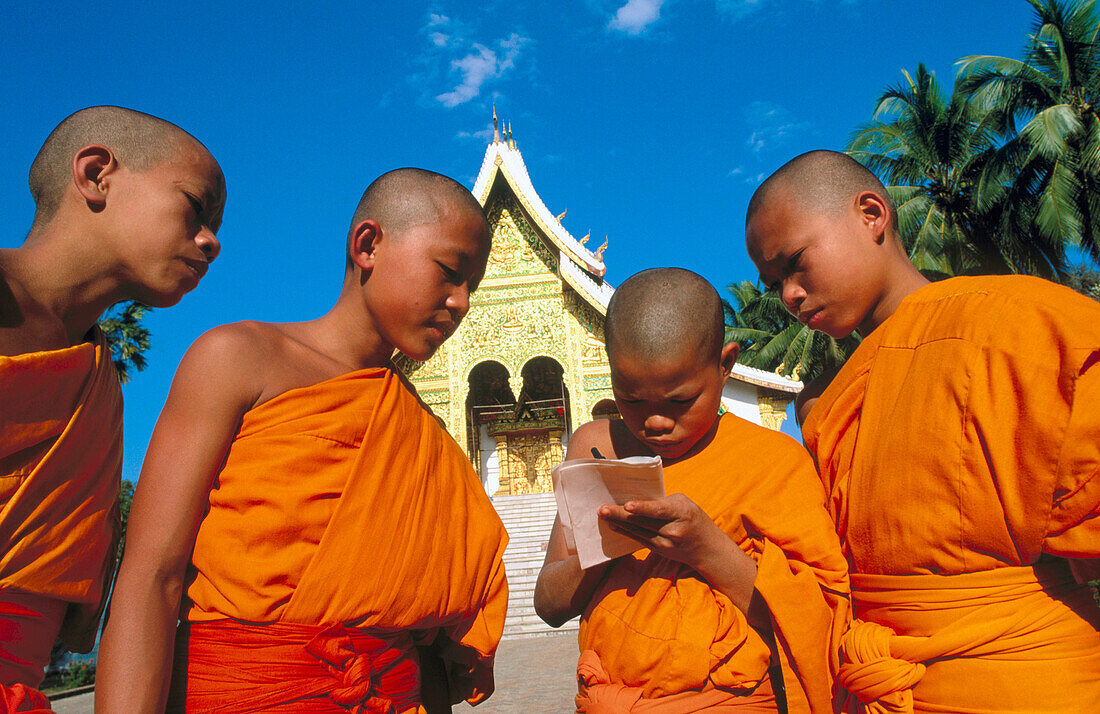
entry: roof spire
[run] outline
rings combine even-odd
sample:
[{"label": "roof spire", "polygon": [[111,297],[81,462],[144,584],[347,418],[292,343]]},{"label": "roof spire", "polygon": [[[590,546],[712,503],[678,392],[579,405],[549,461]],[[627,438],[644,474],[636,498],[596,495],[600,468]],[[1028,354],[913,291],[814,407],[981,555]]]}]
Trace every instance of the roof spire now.
[{"label": "roof spire", "polygon": [[495,106],[495,99],[492,105],[492,111],[494,131],[493,143],[499,143],[501,139],[498,126],[498,120],[496,111]]},{"label": "roof spire", "polygon": [[605,239],[603,243],[597,249],[594,254],[597,260],[603,260],[603,254],[608,246],[608,238],[605,234]]},{"label": "roof spire", "polygon": [[509,119],[508,123],[507,134],[507,138],[510,148],[514,149],[516,148],[514,140],[512,133],[512,129],[511,124]]}]

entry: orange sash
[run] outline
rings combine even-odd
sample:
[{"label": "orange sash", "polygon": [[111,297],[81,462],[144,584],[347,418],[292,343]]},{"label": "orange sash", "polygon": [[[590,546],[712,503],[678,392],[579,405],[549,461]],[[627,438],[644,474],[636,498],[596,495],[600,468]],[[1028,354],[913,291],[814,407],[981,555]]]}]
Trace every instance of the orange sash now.
[{"label": "orange sash", "polygon": [[1024,713],[1086,711],[1088,703],[1100,703],[1100,613],[1089,590],[1076,584],[1063,561],[1030,568],[1004,568],[971,574],[894,576],[852,574],[853,596],[859,617],[843,640],[840,682],[874,714],[925,712]]},{"label": "orange sash", "polygon": [[387,714],[420,711],[418,667],[410,636],[400,633],[378,638],[365,631],[336,625],[326,628],[280,623],[249,625],[228,621],[185,624],[177,637],[176,682],[187,682],[186,698],[181,690],[173,691],[167,711],[201,713],[273,711],[300,712],[351,712],[355,714]]},{"label": "orange sash", "polygon": [[105,337],[96,329],[93,342],[61,350],[0,358],[0,404],[4,405],[0,430],[0,589],[38,595],[70,603],[61,634],[71,651],[87,652],[92,648],[119,533],[118,504],[122,451],[122,398],[117,375]]},{"label": "orange sash", "polygon": [[[367,369],[282,394],[247,413],[209,497],[209,511],[200,526],[193,554],[186,618],[194,624],[232,619],[254,624],[278,623],[320,628],[353,626],[374,634],[402,632],[419,642],[444,637],[441,655],[449,665],[451,692],[474,703],[486,698],[493,690],[492,662],[503,628],[507,596],[502,557],[508,536],[463,452],[400,377],[385,369]],[[197,694],[187,706],[207,706]]]}]

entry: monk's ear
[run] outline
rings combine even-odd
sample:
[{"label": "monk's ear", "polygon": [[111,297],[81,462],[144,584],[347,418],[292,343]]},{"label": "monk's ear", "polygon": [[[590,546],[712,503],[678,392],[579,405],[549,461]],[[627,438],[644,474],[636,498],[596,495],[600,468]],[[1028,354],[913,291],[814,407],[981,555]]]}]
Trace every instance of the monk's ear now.
[{"label": "monk's ear", "polygon": [[860,193],[857,197],[857,207],[862,221],[872,234],[877,243],[884,243],[891,220],[891,210],[888,203],[884,197],[876,192],[867,190]]},{"label": "monk's ear", "polygon": [[365,272],[371,271],[375,265],[377,248],[382,236],[382,230],[379,224],[374,219],[367,219],[360,222],[353,227],[349,235],[348,254],[350,261]]},{"label": "monk's ear", "polygon": [[105,205],[109,188],[119,167],[118,161],[109,148],[101,145],[90,145],[81,148],[74,154],[71,167],[74,185],[77,191],[93,210],[100,210]]},{"label": "monk's ear", "polygon": [[736,361],[740,351],[739,344],[735,342],[730,342],[723,347],[721,354],[721,366],[723,375],[728,377]]}]

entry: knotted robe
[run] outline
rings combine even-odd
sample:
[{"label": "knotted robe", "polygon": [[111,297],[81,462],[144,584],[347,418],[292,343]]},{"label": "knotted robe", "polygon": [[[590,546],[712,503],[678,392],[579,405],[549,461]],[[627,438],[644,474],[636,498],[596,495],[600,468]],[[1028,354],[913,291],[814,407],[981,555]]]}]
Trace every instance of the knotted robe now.
[{"label": "knotted robe", "polygon": [[199,528],[193,553],[184,622],[177,639],[176,671],[169,708],[189,711],[419,711],[419,673],[414,646],[441,637],[441,656],[448,665],[452,695],[476,703],[493,692],[492,659],[503,629],[507,595],[502,556],[508,536],[463,452],[417,398],[411,386],[392,370],[364,369],[280,395],[247,412],[209,496],[209,510]]},{"label": "knotted robe", "polygon": [[790,438],[728,414],[722,416],[713,441],[697,454],[664,468],[665,493],[682,493],[696,503],[758,566],[755,586],[770,611],[779,661],[771,662],[771,646],[748,622],[743,612],[689,567],[643,549],[612,563],[581,619],[577,709],[582,712],[684,712],[701,711],[776,712],[779,684],[770,680],[769,667],[782,672],[789,712],[831,712],[837,647],[849,614],[847,569],[825,505],[824,492],[806,452]]},{"label": "knotted robe", "polygon": [[[0,357],[0,701],[12,711],[26,711],[27,701],[47,706],[39,694],[29,689],[40,684],[54,640],[60,635],[70,650],[87,653],[93,646],[120,530],[118,507],[122,454],[122,395],[108,344],[98,328],[90,342],[59,350]],[[18,684],[25,695],[4,688]]]},{"label": "knotted robe", "polygon": [[803,428],[806,445],[816,457],[844,550],[850,562],[856,622],[844,641],[840,681],[873,712],[1090,712],[1100,699],[1100,614],[1087,587],[1075,582],[1064,559],[1096,559],[1100,549],[1100,304],[1039,278],[1015,277],[954,278],[926,286],[906,297],[895,312],[865,339],[813,408]]}]

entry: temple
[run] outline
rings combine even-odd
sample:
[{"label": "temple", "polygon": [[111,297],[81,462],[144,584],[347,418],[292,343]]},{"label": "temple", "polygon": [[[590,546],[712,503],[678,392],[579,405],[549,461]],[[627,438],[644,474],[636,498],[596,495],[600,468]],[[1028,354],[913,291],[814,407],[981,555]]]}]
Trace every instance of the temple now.
[{"label": "temple", "polygon": [[[455,335],[427,362],[402,361],[401,365],[425,401],[445,423],[452,436],[464,446],[489,495],[519,495],[551,492],[550,469],[562,460],[570,432],[591,419],[618,418],[611,391],[609,367],[602,340],[603,320],[613,289],[604,278],[607,239],[594,251],[588,248],[589,234],[578,240],[561,224],[566,212],[555,215],[538,196],[509,127],[501,132],[494,109],[494,133],[472,191],[486,210],[493,232],[493,244],[484,281],[471,297],[471,309]],[[723,407],[739,416],[778,430],[788,405],[802,384],[768,372],[737,365],[723,393]]]}]

